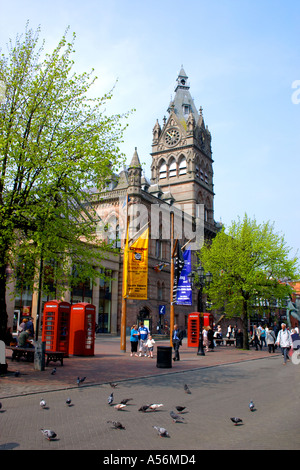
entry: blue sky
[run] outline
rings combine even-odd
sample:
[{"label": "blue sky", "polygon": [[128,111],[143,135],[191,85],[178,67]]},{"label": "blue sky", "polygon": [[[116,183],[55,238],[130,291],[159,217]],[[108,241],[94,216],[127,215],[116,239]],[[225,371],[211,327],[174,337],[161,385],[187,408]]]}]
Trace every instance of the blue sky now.
[{"label": "blue sky", "polygon": [[182,64],[189,78],[190,91],[197,108],[203,107],[204,119],[211,133],[214,164],[215,220],[228,224],[245,214],[261,223],[267,221],[274,222],[275,231],[283,235],[293,254],[300,248],[299,159],[300,137],[300,104],[293,97],[292,83],[300,79],[300,2],[296,0],[192,0],[188,2],[164,0],[141,1],[131,0],[87,0],[83,1],[73,0],[13,0],[5,2],[0,2],[0,46],[5,50],[8,40],[23,32],[27,19],[34,30],[41,25],[41,34],[50,50],[54,48],[68,26],[76,33],[75,56],[76,69],[88,71],[93,67],[99,79],[94,89],[95,95],[102,96],[118,81],[108,111],[122,113],[135,107],[135,111],[130,117],[121,149],[130,161],[136,146],[147,176],[150,176],[152,130],[157,118],[161,123],[173,94],[177,76]]}]

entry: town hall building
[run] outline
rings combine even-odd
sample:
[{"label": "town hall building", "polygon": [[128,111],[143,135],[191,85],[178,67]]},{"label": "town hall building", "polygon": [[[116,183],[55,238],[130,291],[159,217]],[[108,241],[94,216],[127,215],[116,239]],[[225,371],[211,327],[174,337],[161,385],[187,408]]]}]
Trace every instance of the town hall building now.
[{"label": "town hall building", "polygon": [[[205,124],[202,107],[198,111],[191,96],[188,77],[182,67],[176,80],[174,99],[165,107],[169,116],[155,122],[152,131],[151,172],[150,178],[146,177],[142,169],[138,149],[134,150],[130,164],[117,175],[100,191],[96,191],[92,194],[91,203],[101,220],[99,235],[114,244],[117,253],[108,254],[103,263],[103,269],[109,277],[108,282],[99,278],[95,284],[89,282],[69,292],[63,299],[72,303],[87,302],[96,305],[98,332],[116,335],[120,333],[122,308],[123,255],[126,235],[125,230],[128,215],[133,233],[141,229],[145,226],[149,226],[148,299],[127,301],[127,329],[142,320],[148,324],[153,333],[159,327],[163,327],[170,322],[170,285],[171,237],[177,238],[182,246],[189,244],[193,251],[193,262],[197,261],[194,254],[204,240],[213,239],[221,226],[214,221],[214,199],[213,166],[211,143],[211,133]],[[36,310],[36,294],[23,291],[21,296],[16,296],[14,305],[10,303],[7,310],[22,311],[26,306],[34,317]],[[174,317],[180,328],[186,329],[188,314],[197,310],[197,292],[195,288],[192,306],[182,305],[174,305]],[[175,223],[174,232],[171,232],[170,213],[174,214]],[[43,302],[52,299],[43,297]]]}]

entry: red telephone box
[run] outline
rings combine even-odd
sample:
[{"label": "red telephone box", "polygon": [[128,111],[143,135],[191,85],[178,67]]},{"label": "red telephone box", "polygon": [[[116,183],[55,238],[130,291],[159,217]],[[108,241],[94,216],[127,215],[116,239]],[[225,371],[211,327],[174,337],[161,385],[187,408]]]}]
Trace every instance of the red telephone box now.
[{"label": "red telephone box", "polygon": [[199,342],[200,324],[200,318],[202,314],[203,316],[203,327],[210,326],[212,329],[213,327],[214,316],[210,313],[205,313],[201,314],[198,312],[193,312],[188,315],[188,347],[198,347]]},{"label": "red telephone box", "polygon": [[45,342],[45,350],[64,352],[64,356],[67,357],[69,348],[69,337],[70,315],[71,306],[70,303],[62,301],[53,300],[45,303],[43,313],[42,341]]},{"label": "red telephone box", "polygon": [[94,355],[95,329],[96,309],[94,305],[87,303],[79,303],[71,306],[70,323],[69,353],[73,355],[91,356]]}]

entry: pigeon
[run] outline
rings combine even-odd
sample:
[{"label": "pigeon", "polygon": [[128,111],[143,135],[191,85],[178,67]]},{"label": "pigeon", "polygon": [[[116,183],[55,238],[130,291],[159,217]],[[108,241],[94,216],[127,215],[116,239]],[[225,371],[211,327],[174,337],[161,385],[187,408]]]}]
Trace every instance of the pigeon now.
[{"label": "pigeon", "polygon": [[191,394],[191,392],[187,384],[185,384],[184,387],[185,393],[190,394]]},{"label": "pigeon", "polygon": [[160,437],[170,437],[169,433],[168,432],[165,428],[157,426],[153,426],[154,429],[157,430],[158,433]]},{"label": "pigeon", "polygon": [[249,408],[252,413],[255,409],[255,407],[253,401],[251,400],[249,404]]},{"label": "pigeon", "polygon": [[44,437],[50,441],[50,440],[55,439],[55,438],[57,435],[53,430],[47,429],[41,429],[42,434],[43,432]]},{"label": "pigeon", "polygon": [[186,408],[185,406],[176,406],[176,411],[177,409],[178,413],[182,413]]},{"label": "pigeon", "polygon": [[178,422],[182,422],[183,419],[184,421],[184,418],[178,415],[173,411],[171,411],[170,414],[171,417],[175,423]]},{"label": "pigeon", "polygon": [[81,377],[83,378],[77,377],[77,383],[79,386],[81,382],[82,383],[85,381],[86,377]]},{"label": "pigeon", "polygon": [[69,407],[71,404],[71,399],[68,397],[66,400],[66,403]]},{"label": "pigeon", "polygon": [[114,408],[118,410],[121,410],[127,406],[128,405],[124,404],[121,403],[114,406]]},{"label": "pigeon", "polygon": [[120,422],[116,421],[109,421],[111,420],[107,421],[107,423],[111,423],[115,429],[126,429]]},{"label": "pigeon", "polygon": [[114,399],[113,394],[113,392],[109,395],[108,400],[108,404],[111,405],[112,405]]},{"label": "pigeon", "polygon": [[236,426],[240,424],[242,424],[243,420],[242,422],[242,419],[235,417],[233,417],[229,419],[231,419],[231,420],[235,425]]},{"label": "pigeon", "polygon": [[56,367],[54,368],[53,369],[51,373],[51,375],[55,375],[56,373]]},{"label": "pigeon", "polygon": [[46,401],[43,399],[41,399],[40,404],[41,408],[43,408],[43,410],[46,406]]},{"label": "pigeon", "polygon": [[15,371],[15,372],[14,376],[17,377],[21,376],[20,375],[20,371]]},{"label": "pigeon", "polygon": [[145,412],[148,410],[150,405],[144,405],[140,407],[138,411]]},{"label": "pigeon", "polygon": [[116,388],[118,384],[116,383],[114,383],[110,382],[109,384],[112,388]]},{"label": "pigeon", "polygon": [[155,411],[156,410],[164,406],[163,404],[151,404],[149,407],[150,409]]},{"label": "pigeon", "polygon": [[119,403],[124,404],[126,405],[128,402],[129,401],[134,399],[131,398],[127,398],[120,401],[122,402]]}]

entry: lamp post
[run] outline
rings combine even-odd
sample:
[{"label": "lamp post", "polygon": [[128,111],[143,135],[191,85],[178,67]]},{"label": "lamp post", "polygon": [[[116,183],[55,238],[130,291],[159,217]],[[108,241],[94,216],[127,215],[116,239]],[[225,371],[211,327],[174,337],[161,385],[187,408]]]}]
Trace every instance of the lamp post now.
[{"label": "lamp post", "polygon": [[211,283],[212,279],[212,275],[210,272],[204,273],[204,269],[200,264],[197,268],[196,272],[191,272],[190,276],[191,286],[195,285],[199,287],[197,299],[197,309],[200,314],[200,321],[199,338],[197,355],[205,356],[205,353],[203,347],[203,296],[202,298],[203,292],[203,288]]}]

